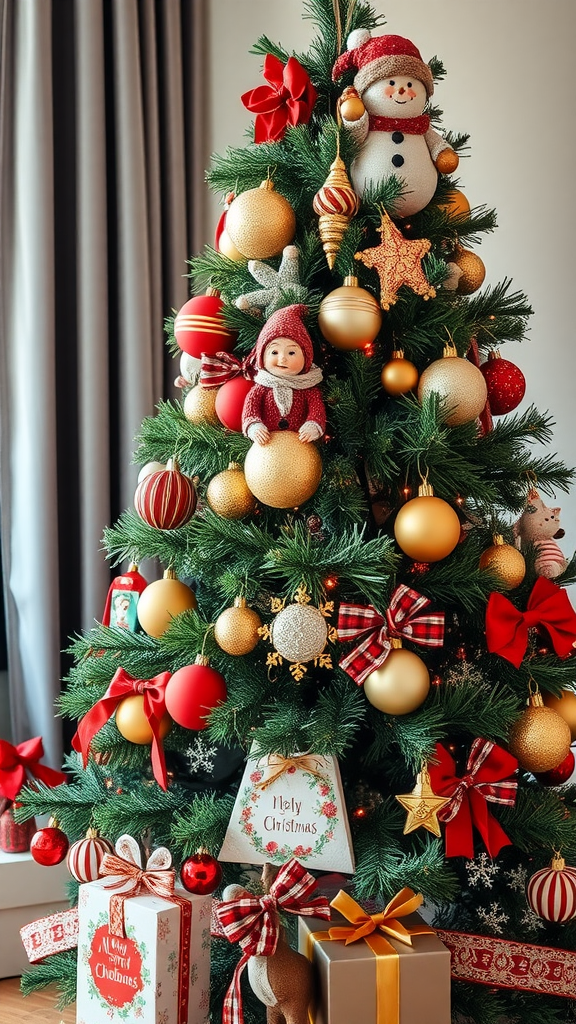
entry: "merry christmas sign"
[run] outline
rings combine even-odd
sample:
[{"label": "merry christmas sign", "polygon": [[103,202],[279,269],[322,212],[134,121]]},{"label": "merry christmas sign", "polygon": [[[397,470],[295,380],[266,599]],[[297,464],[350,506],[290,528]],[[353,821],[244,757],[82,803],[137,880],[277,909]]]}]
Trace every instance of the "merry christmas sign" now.
[{"label": "merry christmas sign", "polygon": [[282,864],[293,856],[308,868],[349,873],[354,871],[353,850],[338,766],[334,757],[309,754],[295,754],[287,758],[277,755],[258,757],[252,747],[219,857],[223,861],[258,864],[266,862]]}]

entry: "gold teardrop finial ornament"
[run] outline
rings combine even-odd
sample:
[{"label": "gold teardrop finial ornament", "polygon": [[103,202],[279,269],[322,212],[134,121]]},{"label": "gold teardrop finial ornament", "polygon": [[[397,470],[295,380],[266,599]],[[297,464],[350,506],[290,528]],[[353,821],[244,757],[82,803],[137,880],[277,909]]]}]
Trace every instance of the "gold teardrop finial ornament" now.
[{"label": "gold teardrop finial ornament", "polygon": [[313,209],[319,216],[319,231],[329,268],[333,268],[345,232],[351,220],[359,209],[359,200],[349,180],[344,163],[338,152],[335,159],[331,165],[328,176],[322,187],[316,194],[313,201]]}]

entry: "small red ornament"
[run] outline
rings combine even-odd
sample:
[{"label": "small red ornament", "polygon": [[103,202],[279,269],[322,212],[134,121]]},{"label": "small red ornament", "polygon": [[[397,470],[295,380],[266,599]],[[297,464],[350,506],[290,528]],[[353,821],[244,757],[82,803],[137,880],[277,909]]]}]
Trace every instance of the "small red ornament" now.
[{"label": "small red ornament", "polygon": [[192,516],[196,508],[197,498],[195,487],[191,479],[180,472],[175,459],[168,461],[167,468],[144,478],[138,485],[134,497],[135,511],[150,527],[166,530],[175,529],[185,524]]},{"label": "small red ornament", "polygon": [[223,425],[230,430],[241,432],[242,428],[242,413],[245,399],[253,385],[252,381],[243,376],[238,376],[224,383],[218,390],[215,403],[216,414]]},{"label": "small red ornament", "polygon": [[209,666],[208,658],[198,654],[195,664],[183,667],[174,673],[167,684],[165,696],[167,710],[176,723],[185,728],[193,730],[204,730],[208,724],[207,717],[212,710],[227,697],[226,682],[221,674]]},{"label": "small red ornament", "polygon": [[0,799],[0,850],[6,853],[16,853],[27,852],[30,848],[30,844],[37,828],[34,817],[22,823],[18,823],[14,820],[13,805],[10,801]]},{"label": "small red ornament", "polygon": [[557,767],[542,773],[536,773],[536,777],[541,784],[547,786],[560,786],[570,778],[574,770],[576,762],[574,754],[571,749],[565,758]]},{"label": "small red ornament", "polygon": [[524,396],[526,388],[525,378],[521,370],[510,361],[502,358],[499,352],[493,350],[489,355],[487,361],[480,365],[480,370],[485,378],[490,409],[493,415],[503,415],[517,408]]},{"label": "small red ornament", "polygon": [[218,351],[231,351],[236,341],[237,334],[228,328],[222,315],[224,304],[215,289],[209,288],[205,295],[196,296],[186,302],[175,318],[174,331],[177,343],[182,350],[195,358],[200,359],[203,353],[214,356]]},{"label": "small red ornament", "polygon": [[70,846],[67,859],[67,867],[73,877],[80,882],[88,882],[96,880],[99,876],[99,868],[106,853],[114,853],[114,849],[111,843],[100,835],[93,829],[89,829],[85,838],[77,841]]},{"label": "small red ornament", "polygon": [[[33,858],[38,864],[45,866],[54,866],[64,860],[68,851],[69,843],[67,836],[55,823],[39,830],[34,835],[30,844],[30,851]],[[50,819],[52,823],[54,819]]]},{"label": "small red ornament", "polygon": [[208,851],[201,849],[195,854],[186,859],[183,863],[181,869],[181,880],[184,887],[187,891],[196,895],[207,895],[213,893],[218,887],[222,879],[222,868],[218,861]]}]

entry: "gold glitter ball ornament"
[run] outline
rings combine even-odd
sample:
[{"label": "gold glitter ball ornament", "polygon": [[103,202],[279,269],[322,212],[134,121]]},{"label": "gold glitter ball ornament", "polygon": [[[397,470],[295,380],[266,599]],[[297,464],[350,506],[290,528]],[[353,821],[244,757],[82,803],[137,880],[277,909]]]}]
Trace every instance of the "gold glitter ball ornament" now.
[{"label": "gold glitter ball ornament", "polygon": [[147,586],[139,597],[137,608],[137,616],[142,629],[150,636],[158,638],[167,630],[171,623],[173,618],[187,610],[196,609],[197,605],[196,596],[189,586],[178,580],[173,570],[166,569],[163,579],[154,581]]},{"label": "gold glitter ball ornament", "polygon": [[549,693],[543,694],[543,701],[545,706],[554,710],[563,718],[570,728],[572,741],[576,740],[576,693],[570,689],[564,689],[559,697]]},{"label": "gold glitter ball ornament", "polygon": [[394,529],[395,537],[401,549],[416,562],[435,562],[447,557],[454,549],[460,540],[460,521],[456,512],[445,500],[434,496],[433,489],[428,483],[420,485],[418,497],[413,498],[400,508],[395,521]]},{"label": "gold glitter ball ornament", "polygon": [[494,535],[493,544],[482,553],[479,564],[481,569],[488,569],[497,577],[500,589],[507,591],[516,588],[523,581],[526,570],[526,564],[523,556],[520,551],[511,545],[505,543],[502,535]]},{"label": "gold glitter ball ornament", "polygon": [[289,662],[303,664],[320,657],[326,645],[328,637],[328,626],[326,620],[318,608],[310,604],[293,603],[287,606],[277,614],[271,625],[271,636],[272,644],[281,656]]},{"label": "gold glitter ball ornament", "polygon": [[232,202],[226,216],[226,233],[239,253],[248,259],[266,259],[281,253],[285,246],[291,243],[295,235],[296,225],[295,212],[287,199],[276,191],[272,181],[268,179],[261,183],[259,188],[247,190],[236,197]]},{"label": "gold glitter ball ornament", "polygon": [[418,398],[421,403],[433,392],[439,395],[442,405],[444,423],[450,426],[457,426],[474,421],[483,412],[487,398],[487,388],[485,379],[480,370],[467,359],[458,357],[456,349],[452,343],[448,343],[444,349],[443,357],[430,364],[421,374],[418,386]]},{"label": "gold glitter ball ornament", "polygon": [[458,247],[455,253],[451,258],[451,262],[456,263],[462,271],[456,290],[459,294],[467,295],[473,293],[479,289],[483,283],[486,275],[486,268],[481,258],[475,253],[462,247]]},{"label": "gold glitter ball ornament", "polygon": [[350,275],[344,279],[343,285],[330,292],[321,302],[318,318],[318,325],[325,339],[336,349],[347,351],[363,349],[372,344],[380,329],[382,322],[382,314],[378,302],[370,292],[359,286],[357,277]]},{"label": "gold glitter ball ornament", "polygon": [[322,474],[322,461],[317,449],[313,443],[301,442],[295,432],[287,430],[271,432],[269,441],[265,446],[254,442],[246,455],[244,466],[244,471],[248,487],[258,500],[271,507],[281,509],[299,506],[309,499],[317,490]]},{"label": "gold glitter ball ornament", "polygon": [[226,609],[219,615],[215,623],[214,632],[216,642],[226,653],[236,656],[244,655],[252,651],[260,639],[258,631],[262,626],[262,622],[257,612],[247,606],[246,599],[242,597],[237,597],[233,606]]},{"label": "gold glitter ball ornament", "polygon": [[216,514],[228,519],[241,519],[250,514],[254,511],[256,504],[255,496],[249,487],[241,465],[231,462],[227,469],[214,476],[208,486],[206,493],[206,500],[209,506]]},{"label": "gold glitter ball ornament", "polygon": [[373,671],[364,681],[364,692],[368,701],[379,710],[390,715],[404,715],[413,711],[423,703],[428,693],[430,685],[430,677],[426,665],[418,655],[401,647],[393,646],[398,641],[392,640],[393,648],[383,664]]},{"label": "gold glitter ball ornament", "polygon": [[381,382],[384,389],[389,395],[396,396],[405,394],[415,388],[418,382],[419,376],[416,366],[405,358],[402,350],[395,350],[389,362],[384,365],[381,372]]},{"label": "gold glitter ball ornament", "polygon": [[[153,732],[144,710],[144,697],[139,694],[126,697],[118,706],[115,713],[116,726],[123,737],[133,743],[140,745],[151,744],[153,737]],[[160,739],[164,738],[172,727],[172,719],[166,711],[158,724],[158,731]]]},{"label": "gold glitter ball ornament", "polygon": [[198,384],[189,391],[184,399],[183,408],[185,418],[194,425],[205,423],[212,425],[218,425],[220,422],[215,410],[215,405],[218,389],[216,388],[207,389]]},{"label": "gold glitter ball ornament", "polygon": [[565,759],[569,752],[572,738],[569,725],[554,709],[544,706],[541,694],[538,692],[529,696],[529,706],[512,727],[509,737],[508,748],[510,752],[518,761],[521,767],[531,772],[540,773],[554,769]]}]

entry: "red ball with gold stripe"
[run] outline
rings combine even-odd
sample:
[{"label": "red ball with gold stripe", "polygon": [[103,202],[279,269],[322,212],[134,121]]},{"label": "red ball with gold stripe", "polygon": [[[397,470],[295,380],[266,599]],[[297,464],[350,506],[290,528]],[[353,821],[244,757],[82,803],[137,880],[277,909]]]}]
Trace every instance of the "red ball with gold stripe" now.
[{"label": "red ball with gold stripe", "polygon": [[572,920],[576,917],[576,867],[566,866],[565,861],[559,854],[555,854],[549,867],[542,869],[534,874],[529,880],[527,888],[527,897],[529,905],[537,915],[549,921],[560,923]]},{"label": "red ball with gold stripe", "polygon": [[99,876],[100,865],[106,853],[114,853],[113,845],[106,839],[100,836],[95,829],[91,828],[87,831],[85,838],[77,841],[70,846],[67,857],[67,867],[73,877],[79,882],[88,882],[96,880]]},{"label": "red ball with gold stripe", "polygon": [[229,329],[223,317],[224,304],[220,298],[218,290],[208,288],[206,294],[194,297],[187,301],[177,314],[174,324],[174,332],[177,343],[184,352],[195,358],[200,359],[203,353],[214,356],[218,351],[231,351],[235,345],[237,333]]},{"label": "red ball with gold stripe", "polygon": [[319,232],[329,267],[333,268],[342,239],[350,221],[358,211],[359,200],[349,180],[344,163],[337,151],[337,156],[331,165],[329,174],[324,184],[316,194],[313,201],[313,209],[319,216]]},{"label": "red ball with gold stripe", "polygon": [[134,505],[137,513],[149,526],[165,530],[175,529],[185,524],[192,516],[196,508],[197,496],[193,481],[179,471],[176,458],[168,461],[166,469],[153,474],[143,479],[137,486],[134,498]]}]

